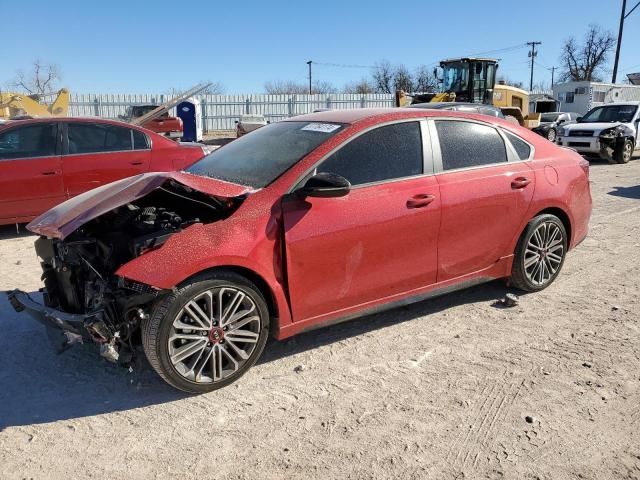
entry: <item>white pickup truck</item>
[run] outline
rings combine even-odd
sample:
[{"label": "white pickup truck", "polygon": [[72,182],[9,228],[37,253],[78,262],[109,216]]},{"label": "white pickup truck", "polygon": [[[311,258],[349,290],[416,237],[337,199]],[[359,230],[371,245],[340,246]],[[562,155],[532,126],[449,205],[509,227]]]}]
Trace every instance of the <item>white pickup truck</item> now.
[{"label": "white pickup truck", "polygon": [[640,125],[640,102],[626,102],[607,104],[593,108],[582,117],[579,117],[577,123],[565,125],[558,128],[556,144],[572,148],[582,155],[599,157],[607,160],[611,163],[628,163],[634,154],[640,151],[640,139],[639,135]]}]

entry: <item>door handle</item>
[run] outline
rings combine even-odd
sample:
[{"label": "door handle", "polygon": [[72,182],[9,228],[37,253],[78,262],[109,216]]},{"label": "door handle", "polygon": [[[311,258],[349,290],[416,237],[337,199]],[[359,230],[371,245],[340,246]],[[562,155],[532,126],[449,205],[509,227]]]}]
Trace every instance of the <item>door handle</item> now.
[{"label": "door handle", "polygon": [[511,183],[511,187],[514,189],[520,189],[524,188],[531,183],[531,182],[532,181],[525,177],[516,177]]},{"label": "door handle", "polygon": [[132,165],[141,165],[144,163],[141,161],[134,161],[129,163]]},{"label": "door handle", "polygon": [[42,175],[49,176],[54,175],[57,173],[54,171],[44,171],[46,172],[41,172]]},{"label": "door handle", "polygon": [[427,206],[435,200],[435,196],[428,194],[418,194],[410,198],[406,203],[407,208],[422,208]]}]

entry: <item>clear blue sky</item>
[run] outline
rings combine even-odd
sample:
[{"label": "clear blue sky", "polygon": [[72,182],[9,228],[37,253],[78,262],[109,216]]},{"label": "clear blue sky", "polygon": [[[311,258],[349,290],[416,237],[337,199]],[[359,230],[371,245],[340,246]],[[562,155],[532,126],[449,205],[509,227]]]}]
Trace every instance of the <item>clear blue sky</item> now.
[{"label": "clear blue sky", "polygon": [[[538,64],[546,66],[559,65],[560,43],[571,34],[581,38],[590,23],[597,23],[617,34],[621,0],[561,0],[421,1],[405,0],[400,2],[328,0],[318,2],[240,0],[221,2],[214,1],[56,0],[2,0],[2,38],[0,50],[0,86],[6,86],[18,69],[28,69],[34,59],[57,64],[63,75],[62,85],[77,93],[163,92],[173,88],[184,89],[202,80],[220,81],[228,93],[261,93],[266,81],[280,79],[304,82],[307,74],[306,60],[333,64],[370,65],[384,59],[410,67],[432,63],[444,58],[510,47],[534,40],[544,42],[539,48]],[[621,71],[640,71],[640,11],[639,7],[627,20],[620,63]],[[528,60],[526,47],[493,55],[501,59],[500,73],[528,85]],[[347,82],[369,75],[368,69],[316,65],[313,78],[329,81],[341,87]],[[550,81],[550,72],[537,65],[534,81]]]}]

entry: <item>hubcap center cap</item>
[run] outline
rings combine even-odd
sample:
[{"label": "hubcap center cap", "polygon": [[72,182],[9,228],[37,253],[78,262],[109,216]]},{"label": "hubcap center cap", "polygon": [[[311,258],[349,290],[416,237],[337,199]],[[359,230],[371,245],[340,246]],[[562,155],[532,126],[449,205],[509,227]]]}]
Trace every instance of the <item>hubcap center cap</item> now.
[{"label": "hubcap center cap", "polygon": [[213,327],[210,331],[208,337],[210,342],[214,344],[220,343],[220,342],[224,337],[224,331],[222,328],[218,327]]}]

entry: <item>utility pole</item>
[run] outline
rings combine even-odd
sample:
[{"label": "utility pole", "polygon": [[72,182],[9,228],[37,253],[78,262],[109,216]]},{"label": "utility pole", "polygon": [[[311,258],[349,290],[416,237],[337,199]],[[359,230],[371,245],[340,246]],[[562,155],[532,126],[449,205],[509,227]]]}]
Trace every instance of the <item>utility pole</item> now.
[{"label": "utility pole", "polygon": [[531,63],[530,84],[530,89],[528,90],[532,91],[533,89],[533,78],[534,64],[535,58],[537,55],[537,53],[535,49],[537,45],[541,45],[542,42],[537,41],[533,41],[531,42],[526,42],[528,43],[526,44],[531,46],[531,51],[529,52],[529,56],[531,59]]},{"label": "utility pole", "polygon": [[309,78],[309,94],[312,94],[312,61],[310,60],[306,62],[308,66]]},{"label": "utility pole", "polygon": [[554,75],[555,69],[558,67],[552,66],[551,69],[551,88],[553,88],[554,82]]},{"label": "utility pole", "polygon": [[626,0],[622,0],[622,5],[617,44],[612,77],[612,83],[615,83],[617,78],[618,65],[621,46],[622,40],[624,23],[627,17],[640,5],[640,1],[633,6],[630,11],[626,14]]}]

